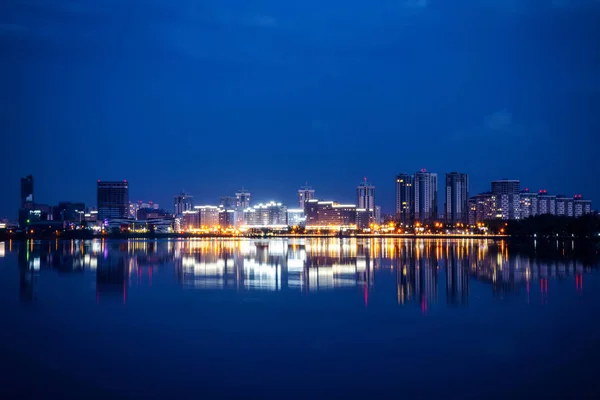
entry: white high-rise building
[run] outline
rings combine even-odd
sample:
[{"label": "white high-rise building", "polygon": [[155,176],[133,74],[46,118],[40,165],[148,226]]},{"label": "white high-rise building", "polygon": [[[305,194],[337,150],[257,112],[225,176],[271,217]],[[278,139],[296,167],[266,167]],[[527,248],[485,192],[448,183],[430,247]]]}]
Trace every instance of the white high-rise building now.
[{"label": "white high-rise building", "polygon": [[538,197],[537,193],[528,191],[530,189],[526,189],[520,192],[520,219],[525,219],[536,216],[538,213]]},{"label": "white high-rise building", "polygon": [[549,214],[556,215],[556,195],[549,195],[546,190],[540,190],[538,196],[538,215]]},{"label": "white high-rise building", "polygon": [[194,209],[198,212],[199,222],[200,228],[211,229],[219,226],[219,208],[216,206],[205,205],[207,206],[195,206]]},{"label": "white high-rise building", "polygon": [[361,209],[365,209],[368,211],[370,220],[373,221],[375,220],[375,203],[374,199],[375,193],[375,186],[374,186],[367,182],[366,177],[364,181],[357,186],[357,208]]},{"label": "white high-rise building", "polygon": [[556,215],[559,216],[574,217],[574,199],[563,195],[558,195],[556,198]]},{"label": "white high-rise building", "polygon": [[469,189],[468,176],[461,173],[454,172],[446,174],[446,190],[445,213],[445,218],[448,223],[454,223],[461,222],[466,223],[468,220],[468,209]]},{"label": "white high-rise building", "polygon": [[240,210],[244,210],[250,207],[250,205],[251,193],[246,191],[242,188],[243,189],[235,194],[236,200],[236,208]]},{"label": "white high-rise building", "polygon": [[304,209],[304,203],[315,198],[315,190],[310,186],[302,186],[298,191],[298,200],[299,208]]},{"label": "white high-rise building", "polygon": [[435,220],[438,215],[438,208],[437,204],[438,200],[438,177],[437,173],[428,172],[424,169],[419,172],[415,173],[414,180],[414,220],[420,222],[430,222]]},{"label": "white high-rise building", "polygon": [[582,215],[589,214],[592,212],[591,205],[591,201],[589,200],[583,199],[582,195],[578,195],[580,194],[574,196],[574,216],[577,217],[581,217]]}]

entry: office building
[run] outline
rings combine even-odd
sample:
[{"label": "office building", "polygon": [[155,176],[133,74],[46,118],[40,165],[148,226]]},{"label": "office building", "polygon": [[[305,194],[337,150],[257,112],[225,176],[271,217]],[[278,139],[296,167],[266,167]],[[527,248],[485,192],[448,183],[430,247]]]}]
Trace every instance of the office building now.
[{"label": "office building", "polygon": [[193,196],[190,195],[184,192],[174,197],[174,216],[182,216],[185,211],[193,210],[194,205],[193,202]]},{"label": "office building", "polygon": [[414,181],[414,176],[407,174],[398,174],[396,177],[395,204],[395,210],[397,222],[407,225],[411,225],[413,220],[414,187],[413,183]]},{"label": "office building", "polygon": [[20,199],[21,208],[28,209],[33,208],[34,200],[34,183],[32,174],[22,178],[21,177],[21,181],[20,194],[21,194]]},{"label": "office building", "polygon": [[538,215],[550,214],[551,215],[556,215],[556,196],[548,194],[546,190],[540,190],[538,194]]},{"label": "office building", "polygon": [[519,209],[520,205],[520,180],[512,180],[504,179],[502,180],[492,181],[491,185],[492,193],[496,198],[496,219],[511,220],[520,218],[520,213]]},{"label": "office building", "polygon": [[590,200],[583,199],[582,195],[578,194],[574,196],[574,216],[576,217],[580,217],[587,214],[591,214],[592,213],[591,202]]},{"label": "office building", "polygon": [[120,218],[121,219],[126,219],[129,214],[129,198],[128,185],[127,181],[98,181],[97,186],[97,196],[98,216],[99,220],[103,221]]},{"label": "office building", "polygon": [[468,188],[469,184],[467,175],[461,173],[454,172],[446,174],[446,190],[445,211],[446,222],[453,224],[460,222],[465,224],[468,220],[468,215],[469,205],[468,207],[469,192]]},{"label": "office building", "polygon": [[556,198],[556,215],[559,216],[574,217],[574,199],[570,197],[562,195],[558,195]]},{"label": "office building", "polygon": [[437,219],[438,213],[438,175],[435,173],[428,172],[424,169],[414,175],[414,220],[423,223],[432,222]]},{"label": "office building", "polygon": [[366,177],[364,181],[358,185],[356,190],[357,196],[357,208],[364,209],[368,211],[371,222],[375,222],[375,186],[374,186],[367,182]]},{"label": "office building", "polygon": [[215,206],[206,205],[204,206],[195,206],[193,210],[198,212],[198,222],[201,229],[213,229],[219,226],[219,207]]},{"label": "office building", "polygon": [[315,198],[315,190],[310,186],[302,186],[298,191],[298,200],[299,208],[304,209],[304,203],[309,200],[311,200]]},{"label": "office building", "polygon": [[279,203],[272,202],[264,204],[259,204],[245,210],[244,211],[244,218],[245,224],[249,227],[287,227],[287,207]]},{"label": "office building", "polygon": [[180,227],[181,230],[187,231],[196,229],[200,229],[200,225],[199,210],[191,210],[189,211],[184,211],[182,221]]},{"label": "office building", "polygon": [[290,226],[305,226],[306,219],[305,218],[304,212],[304,208],[300,208],[302,209],[288,209],[287,212],[287,225]]},{"label": "office building", "polygon": [[538,197],[537,193],[528,191],[530,189],[526,189],[520,192],[520,219],[524,219],[536,216],[538,213]]}]

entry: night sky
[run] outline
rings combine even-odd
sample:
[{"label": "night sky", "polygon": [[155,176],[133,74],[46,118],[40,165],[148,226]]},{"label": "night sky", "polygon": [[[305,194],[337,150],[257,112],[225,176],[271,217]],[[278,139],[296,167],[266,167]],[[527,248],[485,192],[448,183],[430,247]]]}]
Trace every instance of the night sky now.
[{"label": "night sky", "polygon": [[19,177],[34,174],[36,202],[53,204],[64,199],[95,204],[96,180],[129,180],[131,200],[152,200],[171,209],[173,196],[183,189],[196,196],[196,203],[217,204],[219,196],[230,195],[243,186],[253,192],[253,201],[276,200],[296,204],[296,189],[307,181],[316,189],[318,198],[355,202],[355,187],[365,176],[377,187],[376,200],[386,213],[394,210],[394,174],[424,168],[440,174],[440,191],[445,172],[458,171],[471,175],[471,194],[489,189],[490,179],[521,179],[523,187],[567,194],[582,193],[600,206],[598,153],[600,128],[600,0],[307,0],[294,2],[277,0],[134,0],[73,1],[8,0],[0,2],[0,217],[15,218],[19,200]]}]

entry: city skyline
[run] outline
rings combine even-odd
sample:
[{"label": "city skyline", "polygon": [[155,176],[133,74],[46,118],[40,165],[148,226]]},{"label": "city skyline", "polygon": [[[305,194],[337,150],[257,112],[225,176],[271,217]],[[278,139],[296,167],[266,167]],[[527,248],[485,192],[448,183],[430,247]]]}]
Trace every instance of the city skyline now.
[{"label": "city skyline", "polygon": [[[168,204],[183,187],[204,203],[246,185],[261,202],[274,198],[291,205],[299,183],[309,181],[323,198],[337,198],[344,203],[354,201],[354,193],[344,188],[366,175],[378,188],[377,195],[385,212],[393,211],[394,188],[387,185],[395,173],[423,168],[440,173],[462,170],[469,174],[471,193],[486,191],[489,180],[513,177],[531,186],[568,194],[583,191],[595,204],[600,201],[595,160],[600,137],[598,58],[594,56],[600,45],[599,9],[589,1],[563,1],[570,6],[552,6],[550,2],[502,2],[474,0],[452,5],[442,1],[398,1],[375,6],[353,0],[340,7],[310,1],[303,9],[269,0],[258,6],[235,1],[233,5],[215,4],[212,14],[178,3],[136,5],[136,20],[110,19],[98,4],[81,0],[77,15],[95,23],[81,23],[62,2],[39,2],[35,8],[18,1],[1,4],[0,45],[4,55],[0,70],[8,83],[0,95],[4,107],[1,116],[3,155],[0,159],[1,177],[0,217],[10,217],[18,206],[18,176],[36,176],[36,202],[93,201],[94,194],[87,181],[127,179],[133,183],[131,197]],[[236,144],[216,152],[221,140]],[[136,32],[126,41],[115,32]],[[215,38],[208,43],[200,40],[205,34]],[[206,149],[198,160],[198,148]]]}]

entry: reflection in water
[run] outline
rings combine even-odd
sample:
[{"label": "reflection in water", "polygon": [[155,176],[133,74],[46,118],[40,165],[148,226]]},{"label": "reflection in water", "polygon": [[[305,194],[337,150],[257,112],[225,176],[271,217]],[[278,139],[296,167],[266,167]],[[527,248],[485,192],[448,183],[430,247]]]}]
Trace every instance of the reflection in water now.
[{"label": "reflection in water", "polygon": [[504,241],[470,240],[351,239],[314,239],[230,240],[202,240],[58,241],[44,242],[30,241],[17,245],[11,244],[7,253],[17,251],[20,270],[20,290],[22,301],[35,302],[40,269],[51,268],[61,273],[80,273],[86,270],[95,271],[97,302],[106,297],[126,301],[130,284],[151,286],[154,269],[167,268],[173,269],[176,280],[183,288],[311,292],[347,288],[357,289],[368,303],[369,294],[376,285],[376,273],[395,273],[398,304],[418,304],[424,312],[439,301],[438,288],[445,283],[446,303],[455,307],[468,304],[470,286],[476,281],[490,286],[493,293],[499,297],[526,292],[529,300],[533,284],[538,286],[544,303],[549,300],[548,281],[575,275],[576,293],[582,293],[584,276],[596,262],[597,250],[592,250],[592,259],[577,260],[574,243],[557,243],[550,253],[544,254],[539,244],[532,248],[510,248]]}]

